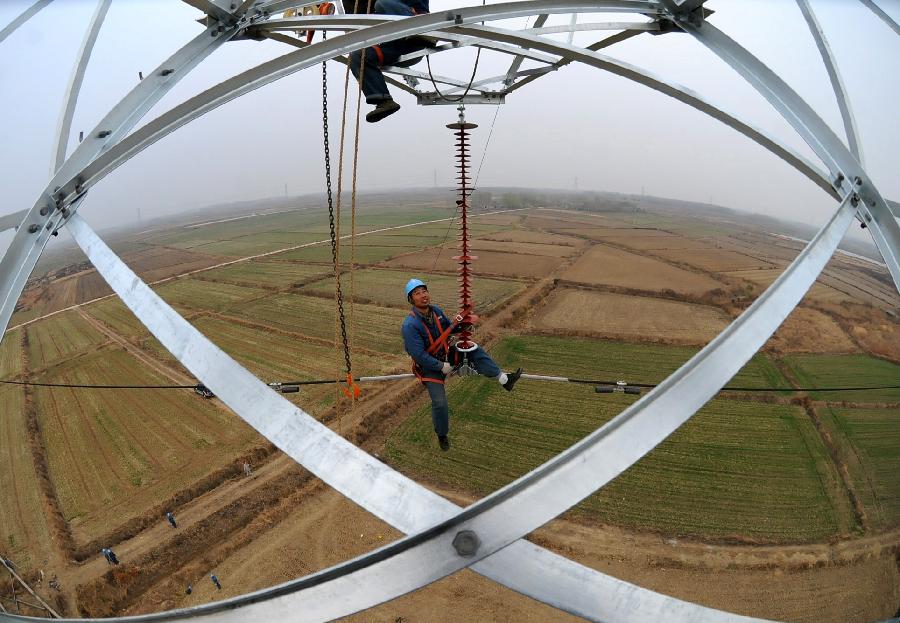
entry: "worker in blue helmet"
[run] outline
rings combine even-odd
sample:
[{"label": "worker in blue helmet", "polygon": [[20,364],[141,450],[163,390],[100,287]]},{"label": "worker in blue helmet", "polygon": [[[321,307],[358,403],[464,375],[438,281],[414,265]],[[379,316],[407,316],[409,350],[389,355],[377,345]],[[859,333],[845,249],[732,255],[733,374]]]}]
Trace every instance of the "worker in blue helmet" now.
[{"label": "worker in blue helmet", "polygon": [[[426,283],[414,277],[408,281],[405,288],[406,298],[413,307],[401,326],[405,350],[413,358],[413,371],[426,388],[431,398],[433,425],[441,450],[449,450],[449,409],[444,384],[446,378],[460,361],[460,354],[447,344],[446,336],[441,336],[452,326],[450,333],[458,332],[463,326],[451,322],[440,308],[432,304]],[[511,391],[522,374],[521,368],[510,374],[504,373],[484,350],[479,347],[467,354],[468,361],[480,375],[496,379],[507,391]]]}]

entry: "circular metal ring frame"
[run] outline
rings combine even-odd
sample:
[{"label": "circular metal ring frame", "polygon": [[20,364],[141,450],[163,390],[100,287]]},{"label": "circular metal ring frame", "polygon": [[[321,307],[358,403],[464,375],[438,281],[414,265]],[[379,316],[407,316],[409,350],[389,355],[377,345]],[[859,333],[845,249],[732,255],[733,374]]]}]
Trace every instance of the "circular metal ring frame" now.
[{"label": "circular metal ring frame", "polygon": [[[530,597],[592,621],[619,622],[657,620],[685,622],[758,621],[689,603],[619,581],[521,539],[615,478],[690,418],[753,356],[800,300],[827,263],[854,217],[866,223],[896,283],[900,283],[900,233],[895,206],[888,204],[868,180],[857,157],[798,95],[757,59],[706,21],[696,19],[696,0],[566,2],[561,0],[535,0],[453,10],[399,20],[381,16],[329,16],[272,20],[265,12],[225,15],[169,59],[124,98],[61,166],[31,210],[15,215],[19,229],[0,266],[0,325],[5,330],[15,301],[52,231],[65,225],[113,290],[168,350],[231,409],[293,459],[353,501],[410,536],[392,544],[313,575],[233,599],[188,609],[126,618],[131,621],[204,619],[218,621],[322,621],[344,616],[391,599],[466,567]],[[838,210],[776,282],[715,339],[656,388],[594,433],[523,477],[463,510],[391,469],[321,425],[262,383],[197,331],[124,265],[76,212],[88,189],[126,160],[175,129],[227,101],[301,69],[380,42],[425,33],[468,38],[486,47],[510,46],[524,53],[538,51],[606,70],[666,94],[716,118],[773,152],[839,200]],[[771,137],[688,90],[594,51],[481,23],[514,17],[597,12],[630,12],[671,21],[734,68],[784,116],[828,168],[825,173]],[[289,22],[294,25],[351,31],[273,60],[230,79],[181,104],[129,135],[136,122],[179,79],[226,41],[252,28],[276,28]],[[274,12],[297,2],[264,2]],[[849,144],[857,145],[848,125]]]}]

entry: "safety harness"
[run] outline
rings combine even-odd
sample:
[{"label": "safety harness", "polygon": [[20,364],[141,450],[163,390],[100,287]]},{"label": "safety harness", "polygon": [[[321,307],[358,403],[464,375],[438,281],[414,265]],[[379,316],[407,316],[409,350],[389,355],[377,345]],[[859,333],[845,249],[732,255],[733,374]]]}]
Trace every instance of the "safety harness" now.
[{"label": "safety harness", "polygon": [[[442,361],[447,361],[450,351],[447,342],[447,338],[458,323],[457,319],[451,322],[450,326],[442,332],[435,338],[422,316],[410,310],[410,316],[418,319],[425,331],[429,341],[429,345],[426,352]],[[429,378],[424,376],[421,366],[414,359],[412,362],[412,371],[421,383],[430,382],[444,384],[444,380]],[[435,328],[440,331],[440,320],[436,312],[432,311],[432,316]]]}]

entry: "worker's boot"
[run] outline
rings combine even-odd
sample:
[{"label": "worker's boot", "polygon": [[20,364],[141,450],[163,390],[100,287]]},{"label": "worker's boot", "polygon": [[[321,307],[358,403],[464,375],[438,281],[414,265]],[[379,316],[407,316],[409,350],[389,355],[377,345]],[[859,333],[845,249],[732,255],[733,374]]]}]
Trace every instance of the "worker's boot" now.
[{"label": "worker's boot", "polygon": [[515,384],[519,379],[524,370],[520,367],[513,373],[508,375],[508,381],[502,386],[508,391],[512,391]]},{"label": "worker's boot", "polygon": [[392,99],[380,100],[375,108],[366,115],[366,122],[374,123],[396,112],[400,109],[400,105]]},{"label": "worker's boot", "polygon": [[450,448],[450,444],[448,436],[444,435],[438,437],[439,445],[442,451],[448,451]]}]

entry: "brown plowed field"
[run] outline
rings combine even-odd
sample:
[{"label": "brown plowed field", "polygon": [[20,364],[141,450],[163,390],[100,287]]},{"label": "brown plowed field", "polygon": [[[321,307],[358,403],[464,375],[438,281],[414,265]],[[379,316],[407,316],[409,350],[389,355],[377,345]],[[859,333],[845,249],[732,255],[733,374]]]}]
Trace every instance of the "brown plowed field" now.
[{"label": "brown plowed field", "polygon": [[509,242],[522,242],[566,246],[576,246],[581,244],[581,240],[574,237],[522,229],[516,229],[502,232],[498,232],[481,237],[480,240],[487,240]]},{"label": "brown plowed field", "polygon": [[470,246],[473,252],[478,253],[494,252],[535,255],[553,257],[567,257],[576,252],[576,247],[526,242],[512,242],[477,240],[473,240]]},{"label": "brown plowed field", "polygon": [[723,312],[716,308],[681,302],[617,294],[568,289],[554,291],[532,321],[534,328],[542,331],[579,332],[594,333],[619,339],[663,340],[689,344],[706,344],[728,325],[730,318]]},{"label": "brown plowed field", "polygon": [[[472,270],[476,274],[538,278],[551,272],[563,262],[562,258],[530,255],[513,255],[492,251],[478,253],[478,260],[473,261]],[[458,249],[444,248],[438,253],[435,249],[401,256],[382,263],[381,265],[393,268],[407,268],[425,272],[438,271],[455,272],[458,267],[457,262],[451,258],[459,254]]]},{"label": "brown plowed field", "polygon": [[571,267],[562,274],[563,279],[589,284],[608,285],[648,291],[671,290],[675,292],[689,294],[699,294],[721,287],[721,283],[707,276],[674,267],[664,262],[633,253],[601,245],[596,245],[589,250]]},{"label": "brown plowed field", "polygon": [[[712,248],[711,243],[700,240],[673,235],[644,235],[646,230],[636,230],[632,232],[625,232],[620,235],[599,235],[599,233],[590,236],[591,238],[616,245],[625,246],[637,250],[645,250],[650,251],[688,249],[704,250]],[[664,253],[656,253],[660,256]]]},{"label": "brown plowed field", "polygon": [[817,310],[806,308],[797,308],[790,315],[764,347],[768,350],[783,353],[846,353],[859,352],[859,350],[843,329],[831,318]]},{"label": "brown plowed field", "polygon": [[663,248],[654,251],[655,254],[675,262],[687,264],[708,272],[724,272],[737,270],[760,269],[772,268],[770,264],[761,259],[748,255],[722,249],[693,249],[675,250]]}]

